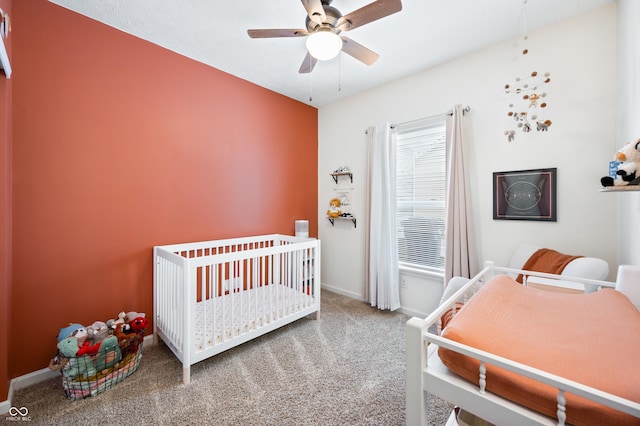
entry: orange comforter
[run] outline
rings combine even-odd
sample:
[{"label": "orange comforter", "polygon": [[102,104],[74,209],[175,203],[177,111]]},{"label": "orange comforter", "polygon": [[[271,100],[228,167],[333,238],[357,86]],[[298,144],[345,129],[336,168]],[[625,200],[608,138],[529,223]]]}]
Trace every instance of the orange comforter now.
[{"label": "orange comforter", "polygon": [[[608,288],[591,294],[570,294],[546,291],[522,286],[507,276],[500,275],[493,278],[465,304],[456,317],[449,322],[442,334],[447,338],[640,403],[640,313],[623,294]],[[487,390],[556,419],[557,389],[487,364]],[[575,425],[640,425],[640,419],[567,393],[567,423]],[[478,383],[479,362],[441,347],[438,355],[450,370],[472,382]]]}]

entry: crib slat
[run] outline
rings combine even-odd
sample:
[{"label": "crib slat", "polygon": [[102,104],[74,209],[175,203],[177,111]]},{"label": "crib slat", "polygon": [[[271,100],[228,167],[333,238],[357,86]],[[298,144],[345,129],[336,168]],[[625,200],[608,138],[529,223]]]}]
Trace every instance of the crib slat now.
[{"label": "crib slat", "polygon": [[[244,312],[246,300],[245,293],[242,289],[242,286],[244,286],[244,268],[245,260],[241,261],[238,261],[238,274],[239,278],[237,279],[238,283],[237,283],[240,288],[237,292],[239,296],[239,301],[238,324],[238,335],[243,334],[244,319]],[[235,283],[236,278],[234,278]]]},{"label": "crib slat", "polygon": [[[206,274],[207,270],[207,266],[200,267],[200,300],[205,303],[201,305],[206,307],[207,296],[206,288],[207,288]],[[206,338],[207,326],[208,322],[207,309],[205,308],[203,311],[202,319],[203,323],[202,338],[202,348],[206,347]]]},{"label": "crib slat", "polygon": [[[224,303],[224,298],[233,297],[229,294],[227,294],[227,280],[229,279],[227,273],[227,265],[224,265],[222,269],[222,279],[224,288],[223,290],[222,311],[222,330],[223,342],[227,340],[228,318],[228,308],[226,303]],[[232,312],[229,314],[232,315]]]}]

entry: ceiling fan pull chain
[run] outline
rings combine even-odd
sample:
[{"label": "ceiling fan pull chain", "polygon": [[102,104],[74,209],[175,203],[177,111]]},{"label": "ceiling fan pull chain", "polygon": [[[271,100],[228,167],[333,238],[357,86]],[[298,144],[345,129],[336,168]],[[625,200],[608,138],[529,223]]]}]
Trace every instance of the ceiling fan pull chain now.
[{"label": "ceiling fan pull chain", "polygon": [[524,36],[526,39],[528,35],[527,32],[527,0],[524,0],[523,3],[524,24]]},{"label": "ceiling fan pull chain", "polygon": [[[309,98],[309,102],[311,102],[313,101],[312,97],[313,87],[313,73],[309,72],[309,90],[310,94]],[[312,60],[310,55],[308,55],[310,64],[311,64]]]},{"label": "ceiling fan pull chain", "polygon": [[338,92],[341,92],[341,56],[342,56],[339,52],[338,59],[338,81]]}]

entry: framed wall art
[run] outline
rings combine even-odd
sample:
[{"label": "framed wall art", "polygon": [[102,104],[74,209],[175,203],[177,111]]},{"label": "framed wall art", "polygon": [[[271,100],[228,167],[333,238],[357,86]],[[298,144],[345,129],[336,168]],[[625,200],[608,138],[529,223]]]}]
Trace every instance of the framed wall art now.
[{"label": "framed wall art", "polygon": [[556,189],[557,185],[556,176],[556,168],[501,172],[493,172],[493,219],[549,221],[557,222]]}]

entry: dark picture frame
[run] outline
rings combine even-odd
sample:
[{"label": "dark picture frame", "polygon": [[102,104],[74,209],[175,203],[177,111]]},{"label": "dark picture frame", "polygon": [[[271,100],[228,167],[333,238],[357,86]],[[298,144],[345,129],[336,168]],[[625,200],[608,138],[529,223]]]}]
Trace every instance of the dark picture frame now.
[{"label": "dark picture frame", "polygon": [[557,168],[552,168],[499,172],[493,172],[493,220],[514,220],[557,221],[556,189],[557,185]]}]

